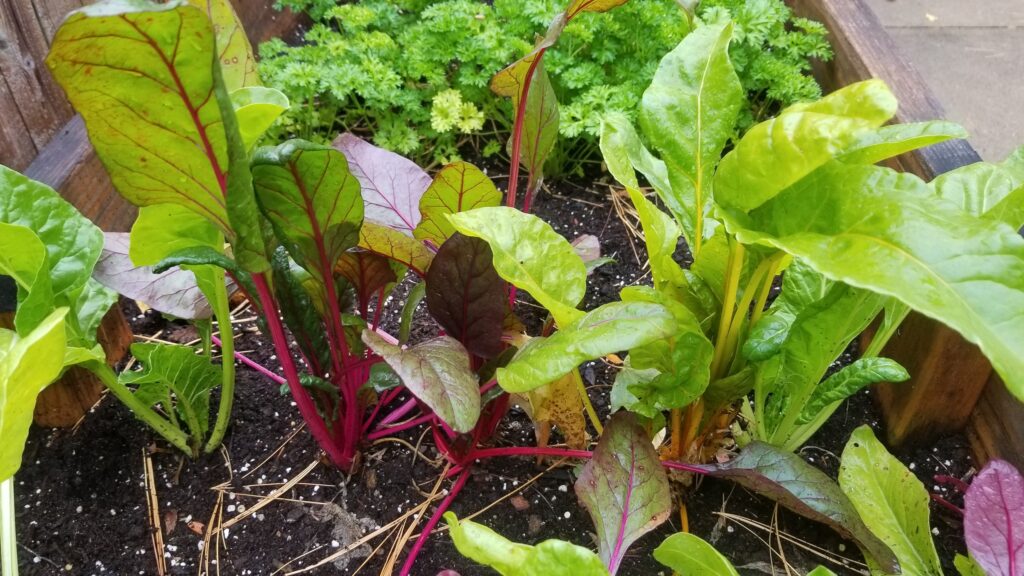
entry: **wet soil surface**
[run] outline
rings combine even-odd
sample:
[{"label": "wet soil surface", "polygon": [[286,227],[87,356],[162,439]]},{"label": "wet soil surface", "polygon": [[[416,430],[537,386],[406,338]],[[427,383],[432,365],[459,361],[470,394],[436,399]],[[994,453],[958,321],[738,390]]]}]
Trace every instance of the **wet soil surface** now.
[{"label": "wet soil surface", "polygon": [[[419,428],[364,448],[362,468],[350,478],[318,461],[318,452],[289,396],[267,378],[241,366],[232,426],[223,450],[188,461],[162,444],[114,398],[104,398],[75,430],[32,429],[16,484],[21,569],[24,575],[157,575],[147,501],[145,459],[151,459],[163,538],[166,574],[274,575],[310,567],[419,505],[432,491],[443,468],[428,436]],[[710,541],[747,574],[784,574],[784,561],[801,574],[822,562],[839,574],[861,574],[857,548],[825,528],[782,510],[730,483],[708,479],[685,491],[690,530]],[[461,517],[471,516],[515,541],[533,543],[556,537],[594,548],[593,524],[573,492],[575,470],[571,464],[553,468],[524,457],[481,461],[451,508]],[[622,286],[649,281],[642,242],[630,234],[610,199],[608,187],[599,181],[585,188],[565,183],[543,191],[536,200],[536,212],[568,239],[591,233],[601,240],[603,254],[616,260],[593,273],[584,307],[588,309],[616,298]],[[879,416],[867,392],[852,397],[799,453],[808,461],[835,477],[842,448],[853,429],[864,423],[879,431]],[[936,473],[966,479],[973,471],[966,439],[954,436],[900,456],[930,489],[959,507],[963,497],[933,482]],[[393,554],[401,564],[405,552],[393,552],[394,536],[374,538],[340,559],[310,570],[309,574],[379,574]],[[466,576],[494,573],[460,557],[444,532],[434,533],[418,558],[413,575],[432,576],[447,568]],[[676,512],[662,528],[633,544],[619,573],[626,575],[670,574],[650,556],[661,539],[681,528]],[[953,554],[963,552],[962,529],[957,514],[933,503],[932,522],[937,545],[950,574]],[[182,342],[195,338],[190,330],[124,303],[135,332]],[[522,411],[514,408],[501,424],[496,445],[532,445],[533,429]],[[251,324],[241,323],[238,350],[277,370],[270,343]],[[582,371],[599,411],[606,412],[614,368],[592,362]],[[246,515],[218,536],[210,528]],[[402,531],[414,535],[419,531],[403,520]],[[253,512],[276,489],[282,494]]]}]

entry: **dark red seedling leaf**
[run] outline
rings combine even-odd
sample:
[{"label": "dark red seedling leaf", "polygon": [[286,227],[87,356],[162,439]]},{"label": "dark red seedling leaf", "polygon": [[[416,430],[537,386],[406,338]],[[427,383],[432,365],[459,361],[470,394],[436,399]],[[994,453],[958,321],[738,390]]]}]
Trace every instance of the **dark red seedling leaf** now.
[{"label": "dark red seedling leaf", "polygon": [[349,133],[344,133],[334,140],[332,146],[343,153],[348,160],[351,171],[361,184],[366,218],[411,236],[420,221],[420,200],[432,182],[430,176],[413,162],[395,153],[375,146]]},{"label": "dark red seedling leaf", "polygon": [[505,284],[494,269],[492,262],[492,252],[488,244],[480,239],[456,233],[441,246],[430,267],[426,277],[426,299],[428,310],[447,333],[460,341],[472,353],[483,358],[492,358],[501,353],[503,347],[501,340],[506,304]]},{"label": "dark red seedling leaf", "polygon": [[334,271],[349,281],[355,290],[361,311],[365,313],[371,300],[382,288],[398,280],[393,268],[385,257],[369,252],[361,251],[357,252],[347,252],[336,262]]},{"label": "dark red seedling leaf", "polygon": [[575,485],[575,491],[590,514],[597,529],[599,553],[612,575],[616,573],[628,547],[636,540],[665,521],[671,512],[671,495],[667,477],[649,437],[628,412],[620,411],[614,415],[606,427],[592,458],[584,467]]},{"label": "dark red seedling leaf", "polygon": [[964,524],[965,538],[968,550],[975,561],[990,576],[1021,576],[1024,572],[1024,477],[1010,464],[1002,460],[992,460],[982,471],[972,483],[965,496]]},{"label": "dark red seedling leaf", "polygon": [[838,484],[821,471],[806,462],[795,454],[761,442],[753,442],[744,447],[740,455],[727,463],[713,466],[704,466],[708,475],[733,481],[754,492],[766,497],[803,516],[830,526],[843,537],[854,541],[887,573],[898,573],[899,564],[891,549],[887,546],[870,531],[861,519],[849,498],[842,492]]}]

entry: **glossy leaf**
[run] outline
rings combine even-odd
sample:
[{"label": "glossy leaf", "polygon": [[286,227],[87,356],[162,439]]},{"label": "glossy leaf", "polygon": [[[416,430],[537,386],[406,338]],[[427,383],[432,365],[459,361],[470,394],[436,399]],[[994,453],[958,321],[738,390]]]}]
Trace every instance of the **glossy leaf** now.
[{"label": "glossy leaf", "polygon": [[559,108],[554,89],[543,65],[543,50],[555,43],[564,23],[556,20],[546,37],[531,53],[496,74],[489,87],[498,95],[511,98],[515,110],[519,110],[524,91],[528,89],[522,122],[520,163],[529,171],[532,181],[536,185],[546,160],[554,146],[558,136]]},{"label": "glossy leaf", "polygon": [[888,573],[895,573],[899,566],[893,551],[869,530],[848,498],[831,478],[796,455],[761,442],[752,442],[743,448],[739,456],[725,464],[704,466],[708,475],[730,480],[753,492],[769,498],[794,512],[812,520],[828,525],[844,538],[855,540],[861,548],[880,568]]},{"label": "glossy leaf", "polygon": [[744,357],[752,361],[763,361],[777,354],[782,348],[799,313],[825,297],[833,283],[799,260],[795,260],[789,267],[783,276],[782,290],[765,315],[752,326],[742,349]]},{"label": "glossy leaf", "polygon": [[600,148],[609,172],[621,184],[629,190],[638,190],[640,186],[636,177],[635,171],[641,172],[671,212],[675,215],[677,220],[681,220],[685,211],[683,206],[673,194],[668,177],[667,167],[664,162],[651,154],[641,141],[629,118],[623,114],[613,112],[602,117],[602,127],[600,141]]},{"label": "glossy leaf", "polygon": [[358,180],[349,172],[345,156],[335,150],[301,141],[293,140],[276,147],[259,149],[252,161],[253,182],[261,210],[273,226],[277,237],[287,249],[292,258],[322,283],[331,277],[335,262],[350,248],[356,245],[363,217],[363,207]]},{"label": "glossy leaf", "polygon": [[876,438],[868,426],[861,426],[853,432],[843,451],[839,479],[843,492],[849,497],[861,518],[871,531],[890,547],[897,557],[903,574],[912,574],[924,576],[939,576],[943,574],[930,531],[928,492],[916,476],[886,450]]},{"label": "glossy leaf", "polygon": [[489,566],[503,576],[608,576],[608,571],[599,557],[588,549],[558,540],[546,540],[534,546],[512,542],[483,525],[467,520],[459,521],[453,512],[446,512],[444,517],[448,524],[451,537],[458,551],[471,560]]},{"label": "glossy leaf", "polygon": [[372,252],[358,251],[354,252],[350,251],[342,255],[334,265],[334,272],[345,278],[354,288],[359,305],[359,310],[365,312],[368,308],[370,301],[386,286],[399,280],[394,270],[386,258]]},{"label": "glossy leaf", "polygon": [[[895,114],[897,102],[882,80],[869,80],[847,86],[816,102],[791,106],[775,118],[754,126],[721,161],[714,183],[716,201],[722,206],[747,212],[760,206],[848,149],[862,135],[882,125]],[[817,207],[817,203],[804,201],[808,209]]]},{"label": "glossy leaf", "polygon": [[257,72],[256,61],[246,33],[229,0],[187,0],[193,5],[206,12],[215,32],[215,41],[217,48],[217,59],[222,71],[225,86],[230,92],[239,88],[260,85],[260,80]]},{"label": "glossy leaf", "polygon": [[492,253],[488,244],[480,239],[456,233],[441,245],[426,276],[426,301],[429,312],[448,334],[461,342],[469,352],[482,358],[492,358],[500,354],[504,346],[501,340],[507,299],[505,284],[498,275],[492,263]]},{"label": "glossy leaf", "polygon": [[144,366],[141,371],[122,372],[118,379],[122,384],[139,386],[140,390],[150,388],[143,394],[152,394],[152,389],[173,391],[176,401],[176,408],[188,424],[192,436],[202,438],[208,429],[210,391],[221,383],[221,374],[219,368],[211,363],[208,358],[196,354],[192,347],[163,344],[137,343],[131,346],[132,355]]},{"label": "glossy leaf", "polygon": [[628,411],[614,414],[605,429],[591,459],[585,464],[574,486],[577,494],[596,526],[599,553],[612,575],[616,574],[623,558],[632,543],[664,522],[671,512],[672,504],[668,478],[660,463],[659,457],[647,435]]},{"label": "glossy leaf", "polygon": [[[452,223],[461,234],[482,239],[488,243],[493,253],[494,268],[502,278],[529,293],[539,303],[550,312],[558,324],[563,328],[583,315],[576,307],[586,292],[586,267],[569,242],[541,219],[509,207],[493,207],[464,212],[449,216]],[[551,381],[561,373],[539,383]]]},{"label": "glossy leaf", "polygon": [[426,295],[426,281],[420,281],[414,285],[406,297],[400,316],[399,334],[398,339],[399,343],[404,345],[409,339],[415,312],[420,303]]},{"label": "glossy leaf", "polygon": [[409,391],[428,406],[455,431],[468,433],[475,425],[480,413],[480,396],[477,378],[471,369],[469,356],[464,347],[454,338],[443,336],[406,348],[389,343],[372,331],[366,329],[361,337],[368,347],[385,360],[399,376]]},{"label": "glossy leaf", "polygon": [[[160,204],[140,208],[138,216],[131,229],[129,244],[129,257],[136,266],[153,266],[174,252],[199,246],[205,246],[223,253],[224,240],[222,235],[212,223],[184,207],[176,204]],[[173,221],[173,226],[167,225]]]},{"label": "glossy leaf", "polygon": [[668,567],[677,574],[685,575],[728,576],[740,576],[732,564],[711,545],[696,535],[684,532],[680,532],[672,535],[665,539],[654,551],[654,558],[660,563]]},{"label": "glossy leaf", "polygon": [[805,405],[797,421],[798,424],[805,424],[811,421],[830,405],[839,403],[869,385],[882,382],[895,383],[907,381],[911,377],[904,368],[892,359],[874,357],[859,359],[841,369],[816,387],[810,399]]},{"label": "glossy leaf", "polygon": [[0,482],[7,480],[20,468],[24,447],[32,421],[37,395],[57,378],[62,370],[66,346],[64,319],[68,312],[68,308],[60,308],[50,314],[21,338],[11,330],[0,329],[0,437],[4,438],[0,445]]},{"label": "glossy leaf", "polygon": [[698,27],[684,38],[677,48],[663,58],[651,84],[643,95],[638,120],[645,135],[667,166],[673,200],[665,205],[682,208],[681,212],[676,213],[690,246],[700,246],[703,239],[695,236],[699,227],[703,236],[703,217],[711,202],[712,177],[725,145],[734,133],[738,114],[744,103],[744,90],[730,60],[728,50],[733,31],[733,24],[707,25]]},{"label": "glossy leaf", "polygon": [[843,162],[854,164],[874,164],[883,160],[914,150],[956,138],[966,138],[968,133],[960,126],[951,122],[939,121],[931,121],[917,123],[888,125],[863,134],[848,147],[839,158]]},{"label": "glossy leaf", "polygon": [[681,232],[680,228],[674,220],[662,212],[636,189],[629,189],[629,194],[640,220],[648,253],[648,259],[652,274],[654,287],[658,290],[667,294],[677,294],[681,287],[687,284],[682,268],[675,260],[674,256]]},{"label": "glossy leaf", "polygon": [[150,307],[169,315],[185,319],[208,319],[213,313],[210,304],[200,289],[194,272],[175,267],[159,274],[154,273],[150,266],[134,266],[129,256],[129,233],[106,233],[103,252],[96,266],[93,275],[100,283],[124,296],[143,302]]},{"label": "glossy leaf", "polygon": [[509,392],[526,392],[566,375],[583,362],[638,347],[650,342],[670,337],[675,327],[673,316],[663,306],[644,302],[613,302],[604,305],[582,316],[579,320],[560,329],[551,336],[534,338],[525,345],[508,365],[497,370],[497,379],[502,388]]},{"label": "glossy leaf", "polygon": [[372,221],[366,220],[359,231],[359,247],[382,256],[408,267],[420,277],[424,277],[432,262],[434,255],[422,242],[395,229]]},{"label": "glossy leaf", "polygon": [[22,334],[28,333],[52,312],[53,302],[53,295],[47,268],[47,254],[46,249],[39,237],[33,230],[24,226],[0,223],[0,272],[13,280],[17,290],[17,299],[15,325]]},{"label": "glossy leaf", "polygon": [[456,232],[447,217],[448,215],[483,207],[492,207],[501,205],[502,196],[493,183],[484,173],[470,163],[460,161],[447,165],[439,171],[419,202],[419,208],[422,218],[413,233],[417,239],[428,240],[439,246]]},{"label": "glossy leaf", "polygon": [[366,218],[411,237],[421,218],[419,206],[421,199],[431,184],[431,179],[424,171],[411,161],[397,154],[375,146],[349,133],[344,133],[334,140],[332,146],[343,153],[348,160],[349,169],[358,180],[361,186]]},{"label": "glossy leaf", "polygon": [[973,558],[987,575],[1019,576],[1024,573],[1024,478],[1010,463],[1000,460],[992,460],[973,481],[965,496],[964,519],[964,529],[967,548]]},{"label": "glossy leaf", "polygon": [[833,163],[822,167],[750,214],[728,213],[726,225],[742,242],[767,245],[789,252],[829,278],[897,298],[907,305],[952,327],[981,348],[1016,396],[1024,397],[1024,357],[1019,352],[1024,345],[1024,323],[1019,322],[1019,311],[1024,309],[1024,241],[1011,226],[972,217],[932,195],[923,182],[911,175],[899,174],[884,168]]},{"label": "glossy leaf", "polygon": [[263,135],[290,106],[289,100],[283,93],[276,89],[259,86],[250,86],[231,91],[230,97],[234,107],[243,144],[247,150],[251,149]]},{"label": "glossy leaf", "polygon": [[47,63],[56,80],[64,88],[73,106],[84,118],[91,141],[118,191],[133,203],[142,206],[167,203],[181,204],[215,223],[228,236],[233,235],[225,204],[229,163],[227,140],[221,111],[214,90],[215,33],[206,13],[180,0],[163,4],[134,0],[114,0],[85,7],[69,15],[55,35]]},{"label": "glossy leaf", "polygon": [[1024,174],[1017,174],[1003,166],[985,163],[975,163],[943,174],[935,178],[929,185],[938,196],[955,204],[970,214],[988,219],[1004,222],[1017,229],[1024,225]]}]

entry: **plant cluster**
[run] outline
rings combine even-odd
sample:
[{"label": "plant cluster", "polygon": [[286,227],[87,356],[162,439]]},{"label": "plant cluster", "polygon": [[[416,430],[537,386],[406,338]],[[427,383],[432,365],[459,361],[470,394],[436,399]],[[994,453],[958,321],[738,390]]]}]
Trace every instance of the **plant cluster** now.
[{"label": "plant cluster", "polygon": [[[281,90],[295,103],[276,132],[327,143],[340,131],[369,132],[377,145],[411,157],[421,164],[450,161],[468,144],[485,156],[502,152],[514,118],[514,111],[487,88],[488,80],[508,62],[533,49],[531,39],[564,9],[560,0],[497,0],[485,3],[478,0],[389,1],[367,0],[344,5],[316,0],[280,0],[279,6],[307,12],[315,22],[300,46],[288,46],[278,38],[260,46],[261,70],[269,85]],[[549,175],[577,174],[584,164],[597,162],[601,115],[615,110],[632,116],[661,56],[678,43],[698,21],[734,20],[737,32],[731,51],[750,101],[737,122],[738,131],[787,105],[820,97],[820,89],[808,74],[810,58],[829,59],[831,54],[822,25],[795,17],[781,0],[735,1],[704,1],[693,16],[672,0],[635,0],[603,16],[573,19],[545,61],[561,106],[558,142],[548,162]]]},{"label": "plant cluster", "polygon": [[[227,1],[181,0],[165,3],[105,0],[70,15],[55,36],[47,64],[76,108],[119,193],[142,208],[130,235],[104,235],[51,190],[8,169],[0,169],[0,187],[9,200],[0,209],[1,271],[18,283],[17,330],[0,332],[0,424],[17,442],[2,444],[0,475],[16,471],[29,422],[21,412],[64,365],[84,364],[164,439],[190,456],[216,448],[229,422],[234,382],[228,292],[247,297],[282,366],[286,385],[316,442],[335,466],[352,472],[364,441],[426,425],[454,481],[406,558],[401,573],[411,574],[417,554],[481,459],[515,456],[552,456],[586,460],[574,488],[598,529],[598,553],[567,543],[515,544],[478,525],[448,519],[458,549],[506,574],[616,574],[627,548],[671,514],[668,469],[730,480],[837,531],[857,543],[877,572],[891,574],[914,561],[886,516],[881,523],[871,505],[893,502],[874,493],[863,463],[885,460],[870,433],[854,434],[839,485],[792,453],[849,395],[873,382],[906,379],[906,372],[877,353],[910,309],[926,312],[978,344],[1015,395],[1024,398],[1024,326],[1006,314],[1024,307],[1024,152],[999,165],[977,163],[928,182],[875,165],[901,153],[963,135],[961,128],[944,122],[888,125],[897,104],[879,80],[854,84],[814,102],[794,104],[734,139],[746,92],[731,60],[732,22],[702,22],[662,59],[634,114],[640,130],[622,113],[601,117],[601,148],[610,171],[628,190],[644,228],[654,286],[625,288],[617,301],[581,311],[588,269],[600,263],[529,212],[559,134],[559,107],[544,63],[580,16],[615,9],[626,0],[571,0],[529,52],[490,78],[490,89],[511,101],[510,178],[505,197],[481,170],[457,161],[430,175],[411,161],[346,132],[328,146],[301,140],[254,146],[289,104],[281,93],[262,86],[245,36]],[[155,344],[134,347],[143,369],[116,375],[103,363],[94,330],[116,295],[101,282],[170,314],[194,319],[208,340],[201,349]],[[613,389],[614,415],[602,423],[579,376],[579,364],[615,354],[627,358]],[[696,560],[736,573],[705,544],[686,535],[672,537],[654,555],[677,571],[690,570]],[[487,447],[512,401],[531,408],[538,446]],[[863,358],[822,380],[834,359],[876,317],[882,324]],[[516,317],[517,290],[525,290],[548,315],[539,333],[529,335]],[[380,326],[393,287],[407,277],[415,286],[400,305],[397,335]],[[408,330],[422,300],[437,336],[411,344]],[[980,566],[1002,561],[971,543],[995,536],[968,531],[968,543]],[[691,248],[693,265],[683,268],[675,255],[681,236]],[[652,430],[668,427],[670,443],[659,453],[651,443]],[[643,195],[636,171],[648,180],[668,214]],[[562,432],[569,449],[547,445],[552,423]],[[216,421],[210,426],[210,392],[221,385]],[[770,289],[781,274],[782,293],[768,306]],[[584,412],[599,440],[590,451]],[[212,361],[214,343],[229,361]]]}]

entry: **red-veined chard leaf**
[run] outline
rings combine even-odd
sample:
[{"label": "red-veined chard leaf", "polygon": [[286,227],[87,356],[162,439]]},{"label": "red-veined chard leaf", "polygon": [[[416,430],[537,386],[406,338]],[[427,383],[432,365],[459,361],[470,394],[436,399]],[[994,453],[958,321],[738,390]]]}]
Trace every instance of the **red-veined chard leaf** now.
[{"label": "red-veined chard leaf", "polygon": [[371,300],[380,290],[399,280],[388,259],[375,253],[363,251],[348,251],[335,264],[334,271],[346,279],[354,289],[359,305],[359,309],[365,314]]},{"label": "red-veined chard leaf", "polygon": [[[494,268],[503,279],[528,292],[539,303],[550,312],[560,326],[566,326],[584,314],[576,308],[586,292],[586,267],[569,242],[541,219],[509,207],[490,207],[454,214],[449,217],[456,230],[465,235],[480,238],[489,243],[493,256]],[[538,384],[553,380],[559,374]]]},{"label": "red-veined chard leaf", "polygon": [[456,233],[441,245],[426,276],[426,301],[429,312],[448,334],[460,341],[472,353],[483,358],[494,358],[504,349],[501,340],[507,299],[505,284],[494,269],[491,250],[488,244],[480,239]]},{"label": "red-veined chard leaf", "polygon": [[[510,97],[518,114],[524,89],[528,90],[523,111],[521,141],[522,150],[519,162],[530,172],[530,182],[534,188],[539,185],[544,163],[553,148],[558,136],[559,116],[559,108],[554,89],[543,65],[543,49],[535,49],[535,51],[501,71],[492,79],[491,90],[500,96]],[[533,190],[527,192],[532,194]]]},{"label": "red-veined chard leaf", "polygon": [[732,23],[700,26],[685,37],[675,49],[663,58],[651,83],[643,95],[638,119],[643,132],[668,168],[669,189],[657,189],[680,224],[689,244],[699,250],[703,242],[705,214],[711,203],[712,178],[724,147],[734,133],[736,120],[744,101],[744,90],[729,58],[728,49],[733,32]]},{"label": "red-veined chard leaf", "polygon": [[665,521],[671,512],[671,495],[667,476],[660,464],[659,458],[649,438],[629,412],[618,412],[610,420],[592,457],[585,465],[575,484],[575,491],[596,525],[599,553],[612,575],[616,574],[626,551],[633,542]]},{"label": "red-veined chard leaf", "polygon": [[437,416],[458,432],[469,432],[475,425],[480,413],[480,397],[478,379],[470,367],[470,358],[465,348],[456,340],[448,336],[437,337],[408,348],[389,343],[371,330],[364,330],[362,337],[367,346],[384,359],[398,375],[408,390],[434,411]]},{"label": "red-veined chard leaf", "polygon": [[382,256],[407,267],[421,277],[425,276],[435,255],[419,240],[407,235],[400,231],[367,219],[359,230],[359,247]]},{"label": "red-veined chard leaf", "polygon": [[1024,573],[1024,478],[1010,463],[1000,460],[992,460],[973,481],[965,496],[964,532],[968,550],[978,565],[989,575],[1018,576]]},{"label": "red-veined chard leaf", "polygon": [[246,33],[229,0],[187,0],[193,5],[206,12],[215,32],[215,41],[217,48],[217,58],[222,70],[225,87],[230,92],[244,87],[257,86],[261,84],[256,65],[256,60]]},{"label": "red-veined chard leaf", "polygon": [[737,457],[725,464],[703,466],[707,475],[736,482],[745,488],[775,501],[798,514],[815,521],[828,525],[844,538],[855,540],[867,556],[871,556],[876,564],[888,573],[895,573],[900,567],[891,549],[868,529],[849,499],[841,490],[838,484],[821,471],[807,463],[797,455],[762,442],[752,442],[743,448]]},{"label": "red-veined chard leaf", "polygon": [[447,219],[447,215],[467,211],[475,208],[500,206],[502,196],[493,183],[484,173],[471,164],[464,162],[456,162],[446,166],[439,171],[419,202],[419,208],[422,218],[413,233],[417,239],[428,240],[439,246],[455,233],[455,229]]},{"label": "red-veined chard leaf", "polygon": [[348,160],[349,169],[358,180],[361,186],[366,218],[411,237],[420,221],[420,200],[431,184],[430,176],[413,162],[395,153],[375,146],[349,133],[344,133],[334,140],[332,146],[343,153]]},{"label": "red-veined chard leaf", "polygon": [[458,551],[471,560],[489,566],[503,576],[608,576],[608,571],[598,556],[588,549],[560,540],[547,540],[534,546],[512,542],[485,526],[468,520],[459,521],[453,512],[447,512],[444,517],[448,524],[451,537]]},{"label": "red-veined chard leaf", "polygon": [[572,371],[581,363],[638,347],[651,342],[671,337],[677,327],[672,314],[661,305],[644,302],[611,302],[583,315],[578,321],[563,327],[550,336],[533,338],[522,348],[508,365],[497,370],[497,379],[502,388],[509,392],[525,392],[551,382]]},{"label": "red-veined chard leaf", "polygon": [[896,556],[903,574],[926,576],[939,576],[943,574],[931,535],[929,516],[929,496],[924,486],[910,470],[890,454],[876,438],[868,426],[861,426],[853,432],[843,451],[839,479],[842,490],[849,498],[860,517],[870,530],[888,546]]},{"label": "red-veined chard leaf", "polygon": [[677,574],[687,575],[716,576],[740,576],[730,562],[711,545],[696,535],[684,532],[680,532],[667,537],[654,551],[654,558],[660,563],[668,567]]},{"label": "red-veined chard leaf", "polygon": [[356,245],[363,217],[363,208],[359,183],[350,171],[345,156],[334,149],[300,141],[293,140],[276,147],[259,149],[252,161],[253,181],[258,201],[264,214],[274,227],[276,234],[293,259],[312,274],[317,281],[324,283],[332,277],[335,263],[348,249]]}]

